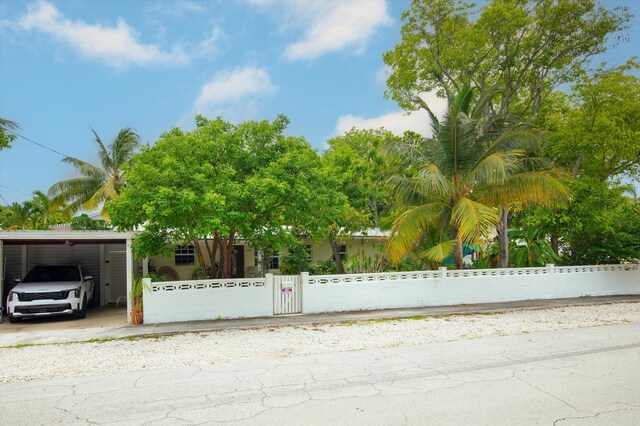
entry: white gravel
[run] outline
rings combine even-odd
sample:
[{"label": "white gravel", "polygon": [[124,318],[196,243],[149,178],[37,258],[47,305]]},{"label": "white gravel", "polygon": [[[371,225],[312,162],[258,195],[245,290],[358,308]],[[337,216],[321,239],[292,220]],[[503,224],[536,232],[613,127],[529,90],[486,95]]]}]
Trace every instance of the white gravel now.
[{"label": "white gravel", "polygon": [[7,348],[0,348],[0,384],[42,379],[77,376],[87,376],[108,373],[223,363],[251,359],[277,358],[304,355],[413,345],[534,332],[632,322],[640,322],[640,303],[615,303],[603,305],[527,310],[498,314],[458,315],[420,319],[386,320],[312,326],[286,327],[243,330],[234,329],[204,333],[194,333],[156,338],[143,338],[132,340],[116,340],[99,343],[77,343]]}]

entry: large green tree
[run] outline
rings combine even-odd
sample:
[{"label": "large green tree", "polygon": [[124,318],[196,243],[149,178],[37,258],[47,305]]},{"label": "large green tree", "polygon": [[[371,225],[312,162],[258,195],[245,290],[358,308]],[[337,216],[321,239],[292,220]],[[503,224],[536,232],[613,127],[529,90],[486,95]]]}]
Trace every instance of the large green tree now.
[{"label": "large green tree", "polygon": [[640,79],[630,71],[640,69],[640,63],[631,60],[627,64],[610,69],[600,67],[591,74],[586,74],[574,84],[571,94],[557,93],[541,116],[541,125],[545,128],[547,136],[546,151],[558,163],[572,170],[575,177],[588,176],[604,181],[625,177],[635,179],[640,178]]},{"label": "large green tree", "polygon": [[577,179],[570,184],[575,195],[567,207],[558,209],[539,209],[527,212],[527,221],[534,227],[544,229],[551,237],[551,242],[555,252],[564,255],[562,261],[574,264],[608,263],[639,258],[640,229],[637,225],[640,221],[640,213],[636,196],[629,189],[634,184],[639,187],[640,154],[640,80],[631,72],[639,66],[636,62],[632,61],[624,65],[610,69],[602,67],[583,77],[574,85],[570,94],[557,93],[543,106],[537,120],[546,133],[545,151],[556,163],[569,168]]},{"label": "large green tree", "polygon": [[[319,156],[303,138],[283,135],[289,120],[282,115],[273,121],[251,121],[234,125],[221,119],[211,120],[198,116],[195,130],[186,132],[176,128],[162,135],[155,145],[146,147],[133,158],[127,171],[128,185],[120,197],[109,204],[112,222],[119,227],[131,228],[144,225],[144,229],[134,242],[134,249],[139,256],[170,252],[174,244],[186,242],[194,245],[199,266],[203,272],[213,277],[227,277],[231,275],[233,245],[239,238],[266,253],[288,246],[294,246],[300,238],[320,238],[333,226],[340,227],[339,219],[349,210],[346,198],[335,189],[335,185],[323,171]],[[200,249],[199,241],[205,241],[206,251]]]},{"label": "large green tree", "polygon": [[[138,135],[131,128],[125,128],[120,130],[115,139],[107,147],[96,132],[92,129],[98,149],[98,155],[101,165],[97,166],[76,158],[68,157],[61,160],[74,166],[81,176],[56,183],[49,190],[49,195],[53,196],[57,202],[65,203],[73,211],[81,209],[94,210],[106,201],[115,199],[119,196],[125,185],[125,180],[124,168],[138,146],[140,142]],[[109,214],[105,203],[102,210],[103,216],[108,218]]]},{"label": "large green tree", "polygon": [[473,89],[465,85],[452,100],[442,122],[433,116],[433,138],[405,138],[390,145],[390,152],[405,163],[406,176],[394,176],[391,180],[400,201],[408,208],[394,223],[389,244],[392,260],[397,261],[420,245],[426,245],[420,256],[435,262],[441,262],[454,252],[457,269],[463,267],[463,243],[480,244],[498,223],[500,218],[495,208],[505,202],[518,200],[525,203],[552,203],[566,196],[566,188],[558,179],[561,173],[549,165],[547,160],[535,156],[539,143],[536,134],[504,118],[489,120],[484,113],[491,94],[481,94],[476,99]]},{"label": "large green tree", "polygon": [[359,130],[353,129],[343,135],[327,140],[328,147],[323,154],[323,161],[327,174],[333,177],[338,185],[337,189],[347,197],[351,207],[350,214],[341,223],[342,227],[328,234],[328,238],[339,273],[344,273],[344,268],[336,240],[339,235],[365,231],[372,228],[381,228],[381,222],[387,222],[386,218],[391,197],[391,193],[387,182],[390,176],[397,172],[394,168],[394,164],[384,156],[383,147],[396,137],[385,129],[369,130]]},{"label": "large green tree", "polygon": [[[528,122],[532,121],[548,94],[561,84],[573,81],[591,57],[604,51],[613,34],[628,27],[631,16],[626,8],[618,7],[611,10],[598,6],[594,0],[489,0],[478,11],[473,5],[462,0],[414,0],[409,10],[403,14],[402,41],[395,48],[384,55],[384,61],[391,68],[386,95],[395,100],[405,109],[431,108],[423,94],[434,91],[450,100],[465,84],[470,83],[484,92],[495,86],[501,89],[500,95],[493,98],[487,105],[487,113],[497,115],[517,113]],[[506,203],[502,208],[499,229],[501,250],[500,263],[505,268],[508,258],[508,237],[509,207]]]}]

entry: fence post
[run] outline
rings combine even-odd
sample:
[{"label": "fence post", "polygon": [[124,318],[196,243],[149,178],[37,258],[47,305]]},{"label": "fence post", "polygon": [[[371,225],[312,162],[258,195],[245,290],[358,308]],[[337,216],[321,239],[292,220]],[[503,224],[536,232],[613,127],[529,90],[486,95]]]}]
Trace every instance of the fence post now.
[{"label": "fence post", "polygon": [[546,264],[547,272],[549,274],[554,274],[554,264]]},{"label": "fence post", "polygon": [[304,314],[304,298],[305,290],[308,285],[309,281],[309,272],[301,272],[300,277],[301,281],[300,290],[301,291],[300,298],[300,312]]},{"label": "fence post", "polygon": [[441,279],[445,279],[447,278],[447,274],[448,268],[446,267],[439,267],[440,275]]}]

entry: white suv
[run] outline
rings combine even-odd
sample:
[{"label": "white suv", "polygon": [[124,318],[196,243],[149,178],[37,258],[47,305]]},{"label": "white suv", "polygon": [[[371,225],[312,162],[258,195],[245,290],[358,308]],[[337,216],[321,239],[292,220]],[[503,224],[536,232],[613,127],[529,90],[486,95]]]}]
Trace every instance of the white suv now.
[{"label": "white suv", "polygon": [[53,266],[38,266],[30,270],[22,281],[16,279],[18,283],[9,293],[7,299],[7,312],[10,322],[15,323],[25,318],[66,314],[72,315],[76,318],[85,318],[87,306],[93,302],[94,290],[93,277],[89,275],[84,267],[68,265],[55,265]]}]

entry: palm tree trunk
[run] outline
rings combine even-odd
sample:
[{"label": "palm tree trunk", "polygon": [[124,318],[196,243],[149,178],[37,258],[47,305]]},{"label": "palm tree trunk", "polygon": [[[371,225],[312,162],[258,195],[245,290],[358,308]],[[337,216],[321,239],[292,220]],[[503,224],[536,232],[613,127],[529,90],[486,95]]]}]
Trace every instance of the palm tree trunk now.
[{"label": "palm tree trunk", "polygon": [[504,204],[500,209],[500,221],[497,228],[500,248],[499,261],[498,268],[508,268],[509,252],[509,240],[508,236],[509,218],[509,214],[508,205]]},{"label": "palm tree trunk", "polygon": [[455,253],[455,259],[456,269],[463,269],[464,264],[463,257],[463,245],[461,240],[458,235],[456,238]]}]

